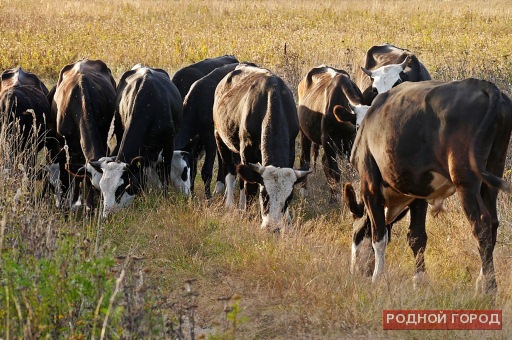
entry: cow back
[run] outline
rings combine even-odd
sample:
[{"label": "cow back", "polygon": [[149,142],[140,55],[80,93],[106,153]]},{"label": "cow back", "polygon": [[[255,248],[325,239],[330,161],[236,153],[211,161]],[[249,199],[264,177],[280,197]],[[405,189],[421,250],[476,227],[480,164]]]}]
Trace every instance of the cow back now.
[{"label": "cow back", "polygon": [[219,67],[229,64],[238,63],[237,58],[231,55],[226,55],[213,58],[208,58],[204,60],[194,63],[183,68],[179,70],[174,74],[172,78],[172,82],[176,85],[180,93],[182,98],[184,99],[193,83],[214,70]]},{"label": "cow back", "polygon": [[299,127],[296,108],[292,92],[281,78],[264,69],[248,65],[242,64],[232,71],[218,85],[215,93],[214,114],[214,120],[215,128],[227,146],[234,152],[242,153],[242,162],[244,162],[244,149],[249,146],[255,149],[259,148],[260,154],[255,158],[260,158],[262,165],[273,165],[279,167],[293,167],[294,141],[298,133]]},{"label": "cow back", "polygon": [[183,117],[182,101],[179,92],[170,79],[169,75],[164,70],[145,67],[140,67],[124,73],[120,81],[116,101],[115,120],[120,121],[124,131],[117,156],[117,161],[129,162],[137,156],[143,156],[146,163],[157,161],[159,152],[163,149],[169,149],[171,153],[167,155],[167,159],[171,160],[174,147],[174,139],[181,126]]},{"label": "cow back", "polygon": [[72,64],[66,65],[61,71],[53,96],[52,109],[55,113],[51,113],[56,117],[56,128],[59,135],[65,137],[70,149],[70,153],[79,158],[85,157],[85,160],[98,159],[106,155],[106,143],[111,122],[113,117],[115,97],[115,81],[112,76],[110,69],[101,60],[93,60],[83,59]]}]

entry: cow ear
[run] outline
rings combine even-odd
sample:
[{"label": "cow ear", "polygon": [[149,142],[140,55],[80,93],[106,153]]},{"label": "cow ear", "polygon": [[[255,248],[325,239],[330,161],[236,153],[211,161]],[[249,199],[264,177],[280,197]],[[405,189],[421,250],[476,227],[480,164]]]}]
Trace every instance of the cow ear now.
[{"label": "cow ear", "polygon": [[311,174],[314,171],[310,170],[294,170],[297,179],[296,182],[294,184],[305,182],[307,178],[307,175]]},{"label": "cow ear", "polygon": [[361,67],[361,70],[370,77],[372,77],[372,71],[369,70],[363,67]]},{"label": "cow ear", "polygon": [[89,164],[97,171],[101,173],[103,173],[103,169],[102,166],[103,162],[97,161],[89,161]]},{"label": "cow ear", "polygon": [[341,123],[345,123],[349,122],[355,125],[356,123],[356,115],[342,107],[341,105],[336,105],[333,109],[333,113],[336,120]]},{"label": "cow ear", "polygon": [[353,215],[354,218],[360,218],[362,217],[364,212],[363,210],[363,206],[362,204],[358,204],[356,197],[356,195],[352,185],[350,183],[346,183],[344,187],[344,200],[349,209]]},{"label": "cow ear", "polygon": [[260,172],[256,169],[254,168],[257,166],[253,165],[239,164],[237,167],[237,172],[241,178],[243,180],[249,183],[259,184],[263,184],[263,179]]}]

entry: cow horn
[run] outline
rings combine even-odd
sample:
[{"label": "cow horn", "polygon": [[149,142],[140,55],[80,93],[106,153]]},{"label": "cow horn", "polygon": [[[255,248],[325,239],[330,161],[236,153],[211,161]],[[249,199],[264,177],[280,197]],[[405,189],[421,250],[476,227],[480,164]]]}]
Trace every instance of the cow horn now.
[{"label": "cow horn", "polygon": [[99,171],[103,168],[102,167],[103,162],[101,161],[96,161],[92,160],[94,161],[89,161],[89,164],[97,170]]},{"label": "cow horn", "polygon": [[410,56],[407,56],[405,59],[400,65],[402,68],[403,69],[405,69],[408,65],[411,59],[410,60]]},{"label": "cow horn", "polygon": [[298,179],[302,178],[312,173],[314,171],[310,169],[311,170],[294,170],[295,174],[297,178]]},{"label": "cow horn", "polygon": [[265,167],[264,167],[259,164],[257,164],[249,163],[248,165],[254,170],[260,174],[261,175],[262,175],[265,169]]},{"label": "cow horn", "polygon": [[372,71],[369,70],[363,67],[361,67],[361,70],[366,74],[371,77],[372,77]]}]

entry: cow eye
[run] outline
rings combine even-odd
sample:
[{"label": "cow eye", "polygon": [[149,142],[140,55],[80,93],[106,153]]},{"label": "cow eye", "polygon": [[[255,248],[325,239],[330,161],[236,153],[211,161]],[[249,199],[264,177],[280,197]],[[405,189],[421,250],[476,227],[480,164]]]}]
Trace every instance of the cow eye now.
[{"label": "cow eye", "polygon": [[183,171],[181,175],[182,182],[183,181],[187,181],[188,177],[188,174],[187,167],[184,167]]}]

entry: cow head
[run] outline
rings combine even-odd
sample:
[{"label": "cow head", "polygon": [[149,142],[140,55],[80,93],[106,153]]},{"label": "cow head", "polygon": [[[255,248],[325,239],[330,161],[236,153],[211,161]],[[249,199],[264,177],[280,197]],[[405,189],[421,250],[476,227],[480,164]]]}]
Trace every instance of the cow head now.
[{"label": "cow head", "polygon": [[372,71],[361,67],[362,71],[372,78],[373,82],[371,87],[380,94],[389,91],[393,87],[397,85],[403,81],[401,75],[406,67],[408,66],[411,59],[408,55],[403,62],[399,64],[395,64],[387,65],[383,66]]},{"label": "cow head", "polygon": [[191,179],[190,175],[191,171],[191,163],[190,154],[185,151],[174,151],[172,160],[171,165],[171,181],[175,187],[186,195],[190,195],[191,191]]},{"label": "cow head", "polygon": [[370,106],[359,104],[354,105],[349,102],[350,111],[340,105],[336,105],[333,110],[334,115],[335,119],[341,123],[347,122],[351,122],[353,124],[358,128],[366,114]]},{"label": "cow head", "polygon": [[305,180],[312,171],[302,171],[289,168],[279,168],[272,166],[264,166],[252,164],[241,164],[237,166],[237,172],[245,182],[259,184],[260,192],[260,208],[262,219],[261,227],[267,229],[274,231],[280,231],[285,225],[289,225],[291,221],[288,210],[288,206],[292,198],[293,186]]},{"label": "cow head", "polygon": [[103,174],[103,170],[102,169],[101,164],[104,163],[112,162],[115,158],[116,157],[102,157],[96,161],[90,161],[85,165],[84,169],[87,175],[89,175],[91,179],[91,183],[93,187],[99,190],[100,189],[100,185],[99,184]]},{"label": "cow head", "polygon": [[130,164],[111,160],[95,161],[88,162],[94,169],[102,174],[98,184],[102,194],[104,207],[103,213],[103,217],[107,217],[109,213],[128,205],[132,202],[135,196],[140,190],[140,182],[142,177],[143,165],[143,161],[142,157],[135,157]]},{"label": "cow head", "polygon": [[370,220],[365,210],[363,202],[357,202],[355,191],[350,183],[346,183],[344,189],[344,201],[349,208],[354,219],[351,260],[350,272],[353,274],[359,273],[368,276],[372,276],[375,264],[375,260],[374,251],[372,246],[371,229]]}]

